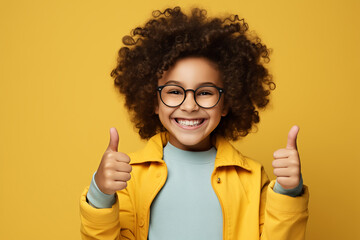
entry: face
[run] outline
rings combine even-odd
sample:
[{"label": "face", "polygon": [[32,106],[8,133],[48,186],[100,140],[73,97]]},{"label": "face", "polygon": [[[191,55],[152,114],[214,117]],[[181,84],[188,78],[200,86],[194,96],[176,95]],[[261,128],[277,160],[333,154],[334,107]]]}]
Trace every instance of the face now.
[{"label": "face", "polygon": [[[187,91],[185,101],[179,107],[168,107],[160,100],[160,96],[158,93],[158,102],[155,111],[163,125],[168,131],[170,136],[169,140],[171,144],[180,149],[191,151],[201,151],[211,149],[211,144],[210,133],[216,128],[220,121],[222,116],[227,115],[227,110],[224,106],[223,95],[215,107],[208,109],[203,108],[198,106],[195,101],[193,92]],[[215,64],[205,58],[193,57],[188,57],[177,61],[168,71],[164,72],[163,77],[158,82],[158,86],[170,84],[175,84],[187,89],[196,89],[201,86],[207,86],[211,85],[224,88],[218,71]]]}]

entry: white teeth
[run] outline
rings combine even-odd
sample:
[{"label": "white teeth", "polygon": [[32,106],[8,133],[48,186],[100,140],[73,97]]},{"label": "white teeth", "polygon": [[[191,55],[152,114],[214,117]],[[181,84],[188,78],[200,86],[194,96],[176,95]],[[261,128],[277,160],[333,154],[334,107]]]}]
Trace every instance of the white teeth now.
[{"label": "white teeth", "polygon": [[178,123],[185,126],[196,126],[200,124],[201,122],[201,120],[177,120]]}]

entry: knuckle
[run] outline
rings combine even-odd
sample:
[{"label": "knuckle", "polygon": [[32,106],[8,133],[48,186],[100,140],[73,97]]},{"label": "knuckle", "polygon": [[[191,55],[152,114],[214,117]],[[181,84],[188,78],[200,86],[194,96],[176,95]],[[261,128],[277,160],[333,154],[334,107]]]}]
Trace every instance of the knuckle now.
[{"label": "knuckle", "polygon": [[108,161],[104,163],[104,169],[112,169],[113,168],[113,164],[110,162]]},{"label": "knuckle", "polygon": [[120,185],[120,190],[125,189],[127,186],[127,182],[121,182]]},{"label": "knuckle", "polygon": [[105,157],[103,158],[111,158],[113,155],[113,153],[109,151],[108,151],[106,152],[105,152],[103,156]]},{"label": "knuckle", "polygon": [[107,179],[111,179],[113,175],[111,171],[105,171],[104,173],[104,177]]},{"label": "knuckle", "polygon": [[273,162],[272,160],[272,166],[274,169],[277,165],[277,163],[275,159]]},{"label": "knuckle", "polygon": [[129,163],[130,161],[130,159],[128,155],[124,153],[118,152],[117,154],[117,158],[116,158],[117,160],[122,162]]},{"label": "knuckle", "polygon": [[279,154],[280,150],[278,150],[274,152],[273,155],[274,158],[277,158]]},{"label": "knuckle", "polygon": [[131,170],[131,166],[129,164],[122,162],[118,162],[118,170],[121,172],[130,172]]},{"label": "knuckle", "polygon": [[289,155],[294,157],[298,155],[297,151],[295,150],[290,150]]},{"label": "knuckle", "polygon": [[292,186],[293,186],[293,188],[297,186],[299,183],[299,182],[296,178],[292,178],[289,182],[289,185]]},{"label": "knuckle", "polygon": [[131,175],[132,174],[128,173],[124,176],[126,177],[126,181],[129,181],[131,179]]},{"label": "knuckle", "polygon": [[296,160],[294,160],[294,166],[296,166],[299,170],[300,166],[300,161]]},{"label": "knuckle", "polygon": [[130,157],[128,155],[124,154],[123,155],[123,159],[126,163],[130,163]]},{"label": "knuckle", "polygon": [[284,186],[286,182],[283,178],[279,178],[278,180],[277,178],[277,182],[283,186],[283,184]]},{"label": "knuckle", "polygon": [[293,170],[293,175],[297,177],[301,176],[300,175],[300,169],[297,167],[296,166]]},{"label": "knuckle", "polygon": [[292,176],[296,176],[298,171],[297,170],[296,168],[293,168],[289,170],[290,175]]},{"label": "knuckle", "polygon": [[290,165],[294,166],[298,166],[299,164],[297,160],[295,159],[291,159],[289,162]]}]

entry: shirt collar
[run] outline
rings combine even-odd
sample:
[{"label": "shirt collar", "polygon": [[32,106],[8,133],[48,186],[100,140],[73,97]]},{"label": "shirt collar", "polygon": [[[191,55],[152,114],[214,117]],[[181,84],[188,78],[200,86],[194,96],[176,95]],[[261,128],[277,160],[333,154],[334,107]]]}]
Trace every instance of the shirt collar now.
[{"label": "shirt collar", "polygon": [[[251,168],[248,164],[245,157],[236,149],[226,139],[221,136],[217,136],[213,138],[213,144],[216,148],[217,152],[215,160],[215,168],[226,166],[238,166],[251,172]],[[148,142],[143,149],[137,152],[129,154],[131,160],[131,164],[139,164],[149,162],[155,162],[164,163],[163,158],[163,148],[167,143],[169,139],[169,134],[166,132],[162,132],[155,135],[148,140]]]}]

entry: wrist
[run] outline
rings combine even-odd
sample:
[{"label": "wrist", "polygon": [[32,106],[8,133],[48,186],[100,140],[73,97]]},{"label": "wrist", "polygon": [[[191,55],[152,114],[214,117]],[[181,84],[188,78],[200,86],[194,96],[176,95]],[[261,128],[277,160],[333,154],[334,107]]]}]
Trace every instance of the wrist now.
[{"label": "wrist", "polygon": [[96,171],[93,175],[93,177],[87,194],[87,198],[90,205],[96,208],[111,208],[111,207],[116,201],[116,195],[114,194],[107,194],[102,192],[98,187],[96,183],[95,177]]},{"label": "wrist", "polygon": [[300,196],[303,192],[303,181],[302,174],[300,174],[300,181],[298,185],[294,188],[290,189],[286,189],[284,188],[276,181],[273,189],[274,191],[274,192],[285,195],[289,196],[294,197]]}]

